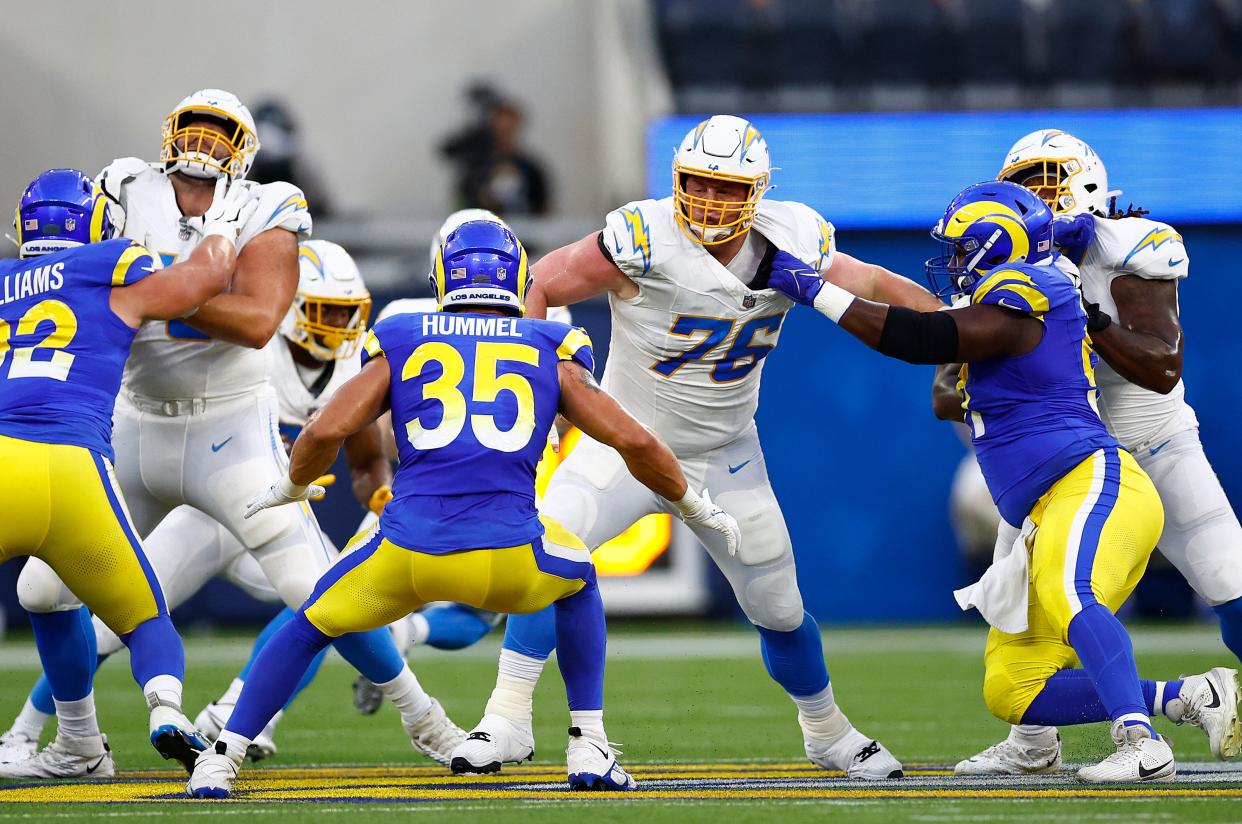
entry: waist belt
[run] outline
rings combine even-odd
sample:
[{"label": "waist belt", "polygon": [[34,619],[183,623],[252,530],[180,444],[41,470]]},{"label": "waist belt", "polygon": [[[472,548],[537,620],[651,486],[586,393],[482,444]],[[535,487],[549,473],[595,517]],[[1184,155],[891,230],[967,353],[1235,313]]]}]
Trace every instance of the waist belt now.
[{"label": "waist belt", "polygon": [[127,399],[132,405],[141,411],[171,417],[178,417],[202,414],[206,410],[207,400],[200,398],[164,400],[144,397],[128,393]]}]

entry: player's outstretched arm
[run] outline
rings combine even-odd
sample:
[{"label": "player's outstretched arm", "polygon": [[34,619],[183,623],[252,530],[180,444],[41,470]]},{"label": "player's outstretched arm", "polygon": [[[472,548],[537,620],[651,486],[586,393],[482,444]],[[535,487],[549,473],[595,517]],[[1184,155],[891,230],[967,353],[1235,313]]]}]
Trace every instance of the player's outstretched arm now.
[{"label": "player's outstretched arm", "polygon": [[365,365],[361,371],[342,386],[319,412],[310,419],[295,442],[291,455],[288,475],[251,500],[246,511],[247,518],[264,509],[307,499],[324,493],[323,487],[312,483],[330,468],[346,439],[367,427],[387,408],[390,378],[388,364],[384,358],[376,357]]},{"label": "player's outstretched arm", "polygon": [[392,466],[385,455],[379,421],[372,421],[357,432],[347,437],[344,442],[344,450],[352,481],[352,491],[361,505],[378,515],[391,496]]},{"label": "player's outstretched arm", "polygon": [[865,262],[838,251],[833,258],[832,266],[823,274],[824,279],[863,299],[898,306],[902,306],[920,311],[934,311],[944,306],[936,296],[910,279],[890,271],[878,265]]},{"label": "player's outstretched arm", "polygon": [[1089,321],[1088,328],[1094,349],[1116,372],[1127,380],[1151,391],[1166,394],[1172,391],[1180,380],[1182,371],[1184,336],[1178,313],[1177,280],[1147,280],[1134,275],[1122,275],[1112,281],[1111,290],[1119,316],[1113,319],[1093,304],[1088,304]]},{"label": "player's outstretched arm", "polygon": [[1042,338],[1043,325],[1034,318],[992,305],[975,305],[953,310],[922,312],[863,299],[822,278],[817,270],[785,252],[778,252],[773,260],[769,285],[797,302],[813,307],[872,348],[892,357],[916,364],[941,364],[1023,354],[1032,351]]},{"label": "player's outstretched arm", "polygon": [[283,228],[272,228],[261,233],[248,242],[239,254],[230,291],[208,301],[187,323],[216,339],[251,348],[263,348],[272,337],[287,312],[296,292],[299,274],[297,237],[295,233]]},{"label": "player's outstretched arm", "polygon": [[932,405],[934,414],[938,419],[959,422],[964,422],[963,396],[957,388],[962,363],[949,363],[941,365],[937,368],[933,382],[932,391]]},{"label": "player's outstretched arm", "polygon": [[526,317],[544,318],[548,306],[567,306],[601,294],[612,293],[623,299],[633,298],[638,292],[638,286],[618,268],[603,252],[599,244],[599,233],[595,232],[575,242],[550,252],[533,265],[531,271],[534,281],[525,299]]},{"label": "player's outstretched arm", "polygon": [[686,521],[703,525],[725,536],[729,553],[736,554],[740,533],[736,520],[712,503],[706,492],[701,496],[691,489],[675,456],[659,436],[634,418],[597,384],[590,371],[572,360],[559,363],[559,379],[561,390],[561,414],[590,437],[618,451],[635,479],[673,503]]},{"label": "player's outstretched arm", "polygon": [[110,295],[110,305],[114,313],[135,329],[143,320],[166,320],[184,316],[227,287],[237,261],[236,240],[241,228],[258,205],[241,191],[224,192],[223,180],[217,186],[217,198],[204,218],[204,239],[186,260],[156,272],[130,286],[113,288]]}]

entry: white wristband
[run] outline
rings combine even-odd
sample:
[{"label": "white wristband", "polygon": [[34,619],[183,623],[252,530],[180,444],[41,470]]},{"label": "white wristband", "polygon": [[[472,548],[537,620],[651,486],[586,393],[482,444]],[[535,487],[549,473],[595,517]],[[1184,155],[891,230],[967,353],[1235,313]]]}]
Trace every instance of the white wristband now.
[{"label": "white wristband", "polygon": [[704,503],[702,497],[694,491],[691,487],[687,486],[686,493],[678,500],[673,502],[674,505],[684,518],[692,518],[701,513],[704,508]]},{"label": "white wristband", "polygon": [[814,308],[834,322],[838,322],[855,300],[854,295],[830,282],[825,281],[813,302]]},{"label": "white wristband", "polygon": [[307,488],[307,485],[297,485],[286,475],[280,482],[280,488],[277,490],[286,497],[295,500],[300,499],[304,494]]},{"label": "white wristband", "polygon": [[213,236],[219,236],[224,238],[236,245],[238,238],[238,230],[236,225],[230,222],[224,221],[213,221],[203,226],[203,239]]}]

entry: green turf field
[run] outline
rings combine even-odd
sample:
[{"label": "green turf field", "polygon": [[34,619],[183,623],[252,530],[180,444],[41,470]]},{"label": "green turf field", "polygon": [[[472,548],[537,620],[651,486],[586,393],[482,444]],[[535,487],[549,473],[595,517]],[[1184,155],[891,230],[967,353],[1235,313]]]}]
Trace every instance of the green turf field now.
[{"label": "green turf field", "polygon": [[[983,784],[948,780],[942,769],[1004,735],[1006,726],[988,716],[980,697],[982,628],[830,629],[825,641],[838,700],[857,727],[882,740],[910,767],[911,778],[874,790],[809,768],[803,757],[793,706],[763,670],[753,633],[744,629],[641,625],[615,627],[610,640],[606,722],[644,791],[624,798],[564,793],[562,764],[567,718],[560,680],[549,671],[536,698],[537,759],[534,766],[470,782],[449,777],[412,752],[392,708],[361,718],[350,704],[352,671],[334,656],[279,727],[279,757],[247,771],[237,789],[250,792],[251,801],[195,802],[174,800],[181,781],[145,742],[145,706],[123,659],[108,663],[96,683],[101,720],[111,741],[122,780],[105,785],[0,789],[0,820],[200,820],[207,815],[246,815],[272,824],[327,815],[360,820],[378,814],[391,821],[431,813],[450,821],[477,820],[489,815],[505,822],[633,819],[641,815],[646,821],[809,820],[833,812],[854,821],[1087,820],[1242,821],[1242,773],[1214,773],[1204,738],[1197,729],[1162,726],[1172,739],[1186,781],[1087,796],[1071,779],[1047,779]],[[462,726],[476,722],[493,681],[497,637],[461,653],[416,650],[413,662],[420,679]],[[1213,629],[1197,627],[1135,630],[1141,671],[1163,679],[1231,662]],[[186,705],[191,716],[224,688],[249,651],[244,638],[189,635]],[[0,643],[5,685],[0,708],[5,726],[36,673],[33,646],[27,637]],[[1110,749],[1105,725],[1063,731],[1067,762],[1098,760]],[[48,797],[112,799],[104,803],[46,802]]]}]

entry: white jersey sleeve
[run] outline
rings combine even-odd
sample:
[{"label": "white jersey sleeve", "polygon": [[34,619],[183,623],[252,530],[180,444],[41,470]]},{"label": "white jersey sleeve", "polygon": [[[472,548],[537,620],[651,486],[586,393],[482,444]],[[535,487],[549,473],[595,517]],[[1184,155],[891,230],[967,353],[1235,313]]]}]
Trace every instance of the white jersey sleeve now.
[{"label": "white jersey sleeve", "polygon": [[312,230],[312,220],[307,201],[301,190],[291,184],[282,181],[265,184],[245,183],[255,189],[259,204],[253,215],[240,232],[238,242],[239,249],[255,237],[269,229],[282,228],[294,233],[299,242],[310,238]]},{"label": "white jersey sleeve", "polygon": [[119,234],[124,234],[125,218],[128,208],[127,184],[145,173],[154,171],[152,165],[136,157],[118,158],[102,170],[95,178],[95,185],[108,197],[112,204],[109,214]]},{"label": "white jersey sleeve", "polygon": [[[602,240],[612,260],[623,273],[634,280],[651,276],[656,265],[669,254],[670,248],[675,248],[677,237],[669,237],[668,231],[661,231],[669,223],[666,204],[662,201],[646,200],[631,202],[609,213],[606,217]],[[653,222],[656,230],[653,234]]]}]

